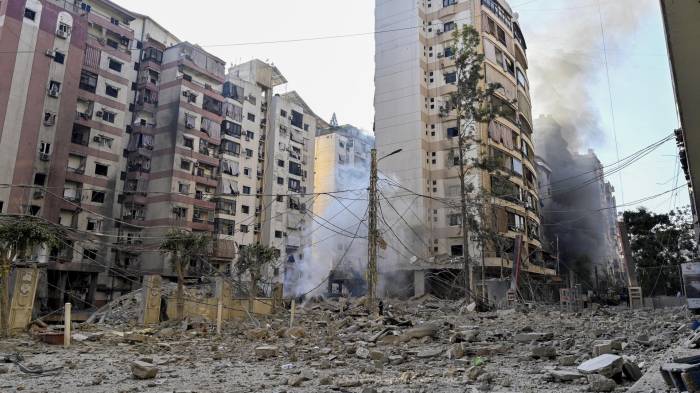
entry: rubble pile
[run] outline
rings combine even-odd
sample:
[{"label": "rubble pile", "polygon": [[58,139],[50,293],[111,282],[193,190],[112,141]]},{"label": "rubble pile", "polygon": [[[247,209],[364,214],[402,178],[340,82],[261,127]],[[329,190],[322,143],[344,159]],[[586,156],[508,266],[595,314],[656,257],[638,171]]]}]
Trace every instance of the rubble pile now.
[{"label": "rubble pile", "polygon": [[600,392],[623,391],[639,378],[670,347],[682,341],[689,332],[681,309],[651,310],[630,310],[623,308],[587,309],[580,313],[563,312],[552,306],[527,307],[483,313],[469,312],[464,303],[425,298],[408,301],[386,302],[382,316],[369,316],[362,299],[312,300],[297,308],[293,327],[288,311],[272,316],[226,323],[220,336],[215,335],[210,321],[166,322],[155,328],[120,330],[106,323],[79,326],[75,333],[85,337],[67,350],[24,338],[0,343],[0,353],[22,353],[29,363],[64,367],[58,376],[27,376],[10,364],[0,383],[0,391],[19,389],[41,392],[55,390],[57,383],[86,392],[190,391],[203,392],[428,392],[487,392]]}]

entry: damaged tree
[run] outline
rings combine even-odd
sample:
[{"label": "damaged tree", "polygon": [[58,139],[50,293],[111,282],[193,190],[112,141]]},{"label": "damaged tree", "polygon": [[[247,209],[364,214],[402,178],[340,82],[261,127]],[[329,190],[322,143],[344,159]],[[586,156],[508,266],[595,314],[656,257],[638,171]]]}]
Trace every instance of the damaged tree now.
[{"label": "damaged tree", "polygon": [[237,270],[240,282],[241,275],[248,271],[250,277],[249,294],[249,310],[252,312],[257,291],[257,286],[262,277],[263,267],[281,256],[279,250],[272,247],[268,247],[257,242],[256,244],[240,247],[238,259],[236,263]]},{"label": "damaged tree", "polygon": [[160,244],[160,249],[163,254],[170,254],[172,263],[177,274],[176,311],[176,319],[181,320],[184,316],[184,282],[185,272],[188,266],[193,259],[206,254],[209,250],[210,240],[209,236],[205,234],[198,234],[182,230],[172,230],[166,235],[166,239]]},{"label": "damaged tree", "polygon": [[447,116],[455,110],[458,131],[459,169],[461,200],[461,220],[463,240],[463,267],[465,282],[465,298],[475,300],[475,292],[474,273],[469,250],[470,227],[475,222],[474,215],[469,213],[470,195],[474,190],[474,185],[466,180],[466,176],[468,171],[466,154],[480,138],[476,135],[477,125],[489,122],[498,116],[504,110],[493,105],[492,97],[494,92],[501,87],[499,84],[485,83],[483,68],[485,55],[479,52],[480,40],[480,34],[473,26],[466,25],[453,31],[453,43],[452,50],[454,54],[456,70],[456,91],[450,94],[447,107],[443,109],[443,115]]},{"label": "damaged tree", "polygon": [[2,292],[0,299],[0,334],[3,338],[9,336],[10,295],[9,291],[10,273],[13,261],[26,259],[36,248],[43,245],[45,249],[49,250],[59,247],[63,236],[62,232],[45,222],[33,217],[4,217],[0,224],[0,288]]}]

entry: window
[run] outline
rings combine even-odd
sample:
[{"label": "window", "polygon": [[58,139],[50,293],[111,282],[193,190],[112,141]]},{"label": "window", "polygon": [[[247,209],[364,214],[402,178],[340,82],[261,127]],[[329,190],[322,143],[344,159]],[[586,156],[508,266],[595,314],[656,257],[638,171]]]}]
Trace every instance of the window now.
[{"label": "window", "polygon": [[232,141],[226,140],[222,140],[221,143],[221,148],[222,152],[233,155],[234,156],[239,156],[241,148],[240,149],[240,144]]},{"label": "window", "polygon": [[310,130],[309,129],[309,124],[304,124],[303,130],[304,129],[306,131]]},{"label": "window", "polygon": [[280,116],[284,118],[288,117],[287,116],[287,112],[285,110],[281,110],[280,112]]},{"label": "window", "polygon": [[496,26],[497,34],[497,38],[503,45],[507,45],[506,35],[504,30],[498,26]]},{"label": "window", "polygon": [[113,17],[111,17],[110,20],[111,23],[117,26],[119,26],[120,23],[119,20]]},{"label": "window", "polygon": [[241,205],[241,212],[244,214],[249,214],[250,212],[250,207],[246,205]]},{"label": "window", "polygon": [[111,123],[115,123],[116,115],[115,113],[104,110],[102,112],[102,119],[107,122]]},{"label": "window", "polygon": [[111,85],[107,84],[106,83],[105,90],[105,94],[112,97],[117,98],[118,98],[119,93],[119,89]]},{"label": "window", "polygon": [[50,154],[51,150],[51,144],[43,141],[40,144],[39,152],[43,154]]},{"label": "window", "polygon": [[455,5],[457,2],[457,0],[443,0],[443,7],[447,7],[453,5]]},{"label": "window", "polygon": [[182,159],[180,164],[180,168],[183,170],[190,171],[191,169],[191,162],[186,160]]},{"label": "window", "polygon": [[302,176],[302,169],[300,164],[295,162],[290,161],[289,164],[289,172],[294,175],[301,176]]},{"label": "window", "polygon": [[60,93],[61,87],[61,83],[56,81],[51,80],[49,84],[48,92],[49,96],[54,97],[58,97]]},{"label": "window", "polygon": [[256,118],[256,116],[252,113],[247,113],[247,119],[252,122],[255,122]]},{"label": "window", "polygon": [[252,169],[245,166],[243,172],[244,176],[251,177],[252,175],[251,176]]},{"label": "window", "polygon": [[450,249],[451,255],[454,256],[463,256],[463,245],[452,245]]},{"label": "window", "polygon": [[79,85],[80,89],[93,93],[97,92],[96,91],[98,75],[89,71],[83,70],[81,73],[80,81]]},{"label": "window", "polygon": [[517,81],[520,86],[526,89],[528,88],[528,82],[526,78],[524,73],[518,68],[516,72]]},{"label": "window", "polygon": [[450,57],[454,56],[454,48],[449,46],[444,49],[444,57]]},{"label": "window", "polygon": [[143,60],[145,61],[149,60],[159,64],[163,61],[162,60],[163,52],[155,48],[149,47],[144,50]]},{"label": "window", "polygon": [[462,221],[462,217],[461,214],[450,214],[448,217],[449,225],[452,226],[460,226]]},{"label": "window", "polygon": [[54,62],[61,64],[64,64],[65,60],[65,54],[61,52],[57,51],[53,53],[55,54],[54,55],[53,58]]},{"label": "window", "polygon": [[108,166],[103,164],[96,163],[95,166],[95,175],[106,176],[108,175]]},{"label": "window", "polygon": [[249,232],[248,225],[242,225],[244,224],[240,225],[240,232],[244,233],[248,233]]},{"label": "window", "polygon": [[284,196],[282,195],[277,195],[276,200],[278,202],[284,202]]},{"label": "window", "polygon": [[250,195],[251,191],[251,187],[247,186],[243,186],[242,189],[242,193],[248,195]]},{"label": "window", "polygon": [[523,165],[521,161],[519,159],[513,158],[512,161],[513,164],[512,171],[521,176],[523,175]]},{"label": "window", "polygon": [[246,139],[249,140],[253,140],[254,138],[254,132],[250,131],[246,131]]},{"label": "window", "polygon": [[25,8],[24,14],[24,18],[30,19],[30,20],[34,21],[36,16],[36,11],[29,9],[30,8]]},{"label": "window", "polygon": [[452,73],[448,73],[444,74],[445,82],[445,83],[450,84],[456,83],[457,79],[457,75],[456,72],[450,72]]},{"label": "window", "polygon": [[452,21],[444,23],[443,28],[443,32],[448,32],[454,30],[456,27],[456,25],[454,21]]},{"label": "window", "polygon": [[108,38],[106,41],[107,46],[111,47],[114,49],[118,49],[119,45],[120,44],[116,41]]},{"label": "window", "polygon": [[285,167],[285,161],[283,160],[277,160],[277,166],[280,167]]},{"label": "window", "polygon": [[104,203],[105,199],[105,192],[99,191],[94,191],[93,189],[91,196],[91,201],[97,203]]},{"label": "window", "polygon": [[275,231],[275,238],[282,238],[283,236],[283,235],[282,231]]},{"label": "window", "polygon": [[300,187],[301,184],[299,180],[290,178],[288,181],[288,186],[289,190],[296,191],[297,191],[301,188]]},{"label": "window", "polygon": [[523,217],[519,215],[514,213],[508,212],[508,228],[512,231],[517,231],[515,232],[523,231],[525,228],[525,221]]},{"label": "window", "polygon": [[292,116],[291,123],[294,126],[298,128],[302,128],[303,126],[303,114],[300,113],[292,110],[291,112]]},{"label": "window", "polygon": [[285,183],[285,179],[281,177],[277,177],[277,184],[280,185],[284,185]]},{"label": "window", "polygon": [[246,157],[253,157],[253,150],[249,149],[245,149],[245,153]]},{"label": "window", "polygon": [[110,58],[109,61],[109,67],[110,69],[118,72],[122,72],[123,63],[122,63]]},{"label": "window", "polygon": [[184,146],[190,149],[193,149],[194,144],[194,140],[190,138],[184,138]]},{"label": "window", "polygon": [[34,177],[34,185],[42,186],[45,185],[46,179],[46,174],[40,173],[36,173]]},{"label": "window", "polygon": [[457,127],[452,127],[447,129],[447,137],[450,138],[458,137],[459,136],[459,132]]},{"label": "window", "polygon": [[182,194],[189,194],[189,184],[183,183],[179,183],[178,186],[178,192]]},{"label": "window", "polygon": [[94,260],[97,258],[97,250],[88,249],[84,249],[83,254],[83,259]]}]

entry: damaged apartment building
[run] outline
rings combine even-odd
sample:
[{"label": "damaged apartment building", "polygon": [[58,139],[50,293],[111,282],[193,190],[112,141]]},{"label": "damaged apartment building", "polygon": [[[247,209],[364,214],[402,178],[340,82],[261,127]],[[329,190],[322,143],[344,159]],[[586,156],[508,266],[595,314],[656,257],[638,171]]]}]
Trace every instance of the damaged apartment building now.
[{"label": "damaged apartment building", "polygon": [[7,109],[1,112],[0,157],[3,167],[0,191],[0,213],[36,216],[63,227],[67,235],[62,247],[33,256],[46,273],[39,290],[42,308],[52,311],[70,298],[77,310],[93,307],[140,286],[141,275],[151,272],[173,277],[170,263],[159,251],[160,241],[172,227],[213,235],[210,258],[187,271],[193,277],[210,270],[229,271],[239,247],[259,241],[279,249],[282,256],[270,273],[272,279],[282,282],[285,261],[303,259],[305,196],[313,192],[313,140],[319,119],[295,92],[276,95],[273,89],[287,82],[275,66],[256,60],[226,70],[226,62],[197,46],[181,40],[149,17],[131,12],[108,0],[25,0],[0,3],[0,45],[13,53],[0,57],[0,106]]},{"label": "damaged apartment building", "polygon": [[[485,80],[502,86],[492,97],[493,104],[504,109],[504,113],[486,125],[477,124],[476,135],[479,142],[469,159],[489,156],[499,159],[503,166],[493,173],[474,168],[470,173],[475,188],[489,195],[482,222],[497,234],[497,240],[483,243],[472,241],[469,252],[484,268],[486,277],[502,277],[510,274],[514,267],[516,242],[521,242],[522,272],[539,281],[546,281],[555,275],[554,270],[543,265],[541,254],[539,199],[534,156],[533,132],[526,42],[517,17],[505,0],[426,0],[415,2],[378,0],[375,12],[377,29],[390,31],[376,37],[375,133],[379,157],[399,149],[403,151],[382,161],[378,168],[411,192],[427,196],[413,202],[408,212],[410,229],[401,233],[403,243],[412,245],[411,251],[399,244],[404,253],[411,252],[415,263],[399,262],[391,265],[394,272],[398,272],[415,294],[438,290],[437,281],[432,279],[444,272],[451,277],[459,274],[465,252],[462,239],[460,210],[439,201],[446,199],[460,200],[460,183],[458,173],[458,134],[456,113],[447,107],[449,95],[457,89],[454,53],[452,47],[454,29],[470,24],[481,33]],[[422,22],[422,28],[414,29],[416,19]],[[406,43],[397,47],[396,41]]]}]

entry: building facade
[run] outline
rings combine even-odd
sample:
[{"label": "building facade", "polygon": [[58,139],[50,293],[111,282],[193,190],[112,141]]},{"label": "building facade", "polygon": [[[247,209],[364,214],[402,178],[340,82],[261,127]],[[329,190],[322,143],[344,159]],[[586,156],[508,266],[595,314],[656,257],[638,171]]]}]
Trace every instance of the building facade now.
[{"label": "building facade", "polygon": [[174,273],[168,258],[159,251],[160,241],[174,228],[213,235],[211,254],[186,273],[195,278],[215,270],[230,272],[239,247],[260,242],[280,249],[280,259],[270,270],[271,281],[283,282],[285,262],[303,259],[308,240],[304,235],[306,199],[313,193],[314,136],[318,124],[325,124],[295,92],[275,96],[273,89],[287,82],[275,66],[256,60],[226,70],[227,63],[196,45],[183,41],[147,16],[129,11],[108,0],[63,1],[51,0],[20,0],[0,3],[0,47],[6,55],[0,56],[0,167],[0,213],[7,215],[34,215],[63,228],[68,236],[57,250],[39,250],[33,258],[47,265],[39,292],[42,309],[51,311],[70,299],[77,311],[100,305],[114,297],[139,287],[142,274],[157,273],[173,278]]},{"label": "building facade", "polygon": [[[461,26],[471,25],[481,33],[480,51],[485,55],[484,71],[486,81],[503,85],[493,96],[494,104],[505,108],[505,114],[486,125],[477,125],[476,136],[481,141],[468,158],[497,157],[503,166],[495,174],[472,169],[468,175],[475,188],[484,190],[489,199],[484,218],[498,235],[498,241],[483,246],[483,263],[488,271],[512,267],[514,242],[517,237],[523,241],[523,271],[544,275],[554,274],[552,270],[543,268],[536,262],[542,246],[539,237],[538,190],[535,170],[531,107],[527,71],[526,43],[513,12],[504,0],[429,0],[418,2],[400,2],[388,0],[377,0],[375,16],[377,30],[390,30],[376,37],[376,53],[375,133],[379,157],[401,148],[401,153],[383,160],[379,168],[412,192],[428,196],[414,202],[412,209],[417,218],[412,225],[419,229],[416,238],[424,237],[428,242],[405,240],[416,245],[414,251],[420,263],[410,265],[416,271],[440,267],[458,267],[463,255],[459,210],[438,201],[445,198],[459,201],[461,191],[459,186],[456,117],[447,107],[448,95],[455,91],[455,64],[451,47],[453,42],[452,31]],[[481,259],[482,247],[474,241],[469,254]],[[420,272],[416,274],[415,288],[421,287],[423,279]]]}]

